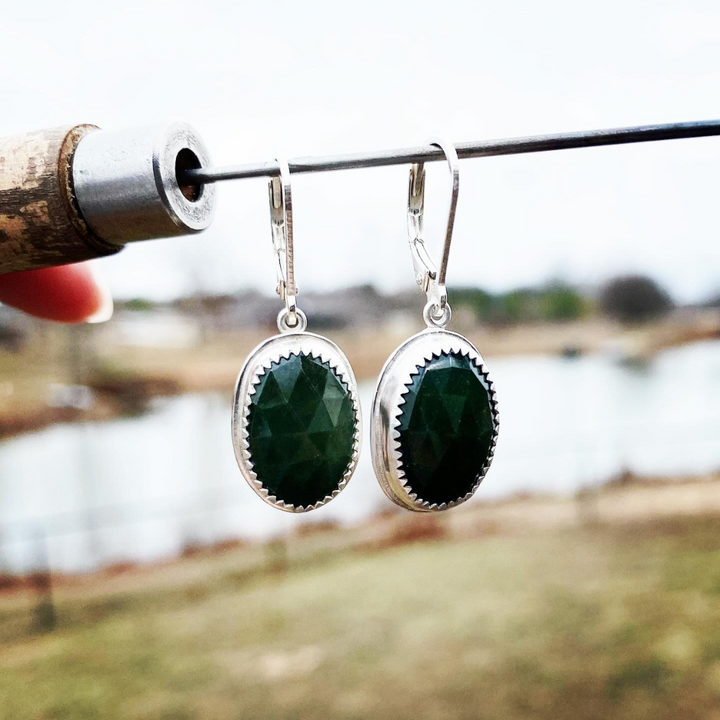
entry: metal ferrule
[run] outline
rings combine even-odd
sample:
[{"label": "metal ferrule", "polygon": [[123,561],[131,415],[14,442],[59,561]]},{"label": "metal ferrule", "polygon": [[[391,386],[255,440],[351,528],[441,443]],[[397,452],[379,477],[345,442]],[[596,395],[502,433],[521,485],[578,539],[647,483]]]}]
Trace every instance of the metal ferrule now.
[{"label": "metal ferrule", "polygon": [[89,134],[81,140],[74,154],[72,173],[75,194],[83,217],[94,233],[104,241],[119,245],[135,241],[190,234],[204,230],[211,224],[215,211],[215,189],[213,185],[180,185],[179,179],[188,170],[210,167],[209,155],[201,138],[191,126],[183,123],[174,123],[169,125],[154,126],[113,131],[100,130]]}]

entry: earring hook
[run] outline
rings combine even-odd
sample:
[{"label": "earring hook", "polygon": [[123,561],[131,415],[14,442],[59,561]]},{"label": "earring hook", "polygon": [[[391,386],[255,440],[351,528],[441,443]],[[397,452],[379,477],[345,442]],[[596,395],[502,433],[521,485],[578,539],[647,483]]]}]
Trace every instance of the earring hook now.
[{"label": "earring hook", "polygon": [[285,308],[281,310],[278,316],[278,326],[281,332],[304,331],[307,321],[305,315],[296,305],[297,288],[295,284],[292,200],[289,165],[284,158],[276,158],[279,168],[279,174],[270,178],[268,185],[270,210],[271,214],[272,241],[276,259],[277,293],[285,302]]},{"label": "earring hook", "polygon": [[408,198],[407,221],[410,248],[417,283],[426,294],[427,303],[423,314],[428,326],[445,327],[450,320],[451,312],[447,299],[446,276],[459,192],[459,161],[455,147],[441,138],[433,138],[427,143],[439,147],[445,155],[451,175],[451,187],[449,208],[443,249],[439,271],[430,257],[425,244],[424,224],[425,168],[424,162],[413,164],[410,169]]}]

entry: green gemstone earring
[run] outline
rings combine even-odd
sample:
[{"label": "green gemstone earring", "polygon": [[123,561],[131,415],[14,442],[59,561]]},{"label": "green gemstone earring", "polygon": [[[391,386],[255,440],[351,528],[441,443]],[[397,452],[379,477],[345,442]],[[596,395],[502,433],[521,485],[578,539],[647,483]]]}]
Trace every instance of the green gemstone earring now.
[{"label": "green gemstone earring", "polygon": [[451,318],[445,281],[459,188],[459,161],[453,145],[434,139],[429,143],[438,146],[447,159],[452,179],[450,207],[441,265],[438,273],[428,254],[424,240],[424,198],[425,170],[423,162],[411,167],[408,198],[408,232],[416,280],[428,297],[423,314],[427,328],[402,344],[387,361],[380,375],[372,408],[371,441],[373,467],[383,491],[396,504],[414,511],[434,511],[447,509],[468,500],[475,492],[488,471],[494,454],[498,433],[498,411],[495,391],[480,353],[468,339],[445,329]]},{"label": "green gemstone earring", "polygon": [[286,304],[277,317],[280,334],[263,342],[251,352],[238,377],[234,398],[232,418],[232,437],[237,462],[250,487],[267,503],[287,512],[305,512],[319,507],[330,501],[346,486],[356,467],[360,450],[361,416],[356,382],[351,366],[342,351],[328,339],[306,331],[307,319],[296,303],[290,174],[286,161],[278,160],[280,174],[269,181],[269,191],[273,244],[277,263],[278,293]]}]

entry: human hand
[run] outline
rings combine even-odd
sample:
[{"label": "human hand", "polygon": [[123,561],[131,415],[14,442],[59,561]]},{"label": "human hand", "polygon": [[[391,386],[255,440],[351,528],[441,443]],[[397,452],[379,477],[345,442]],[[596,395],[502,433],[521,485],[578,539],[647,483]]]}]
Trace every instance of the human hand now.
[{"label": "human hand", "polygon": [[111,295],[104,283],[100,281],[87,262],[71,265],[0,275],[0,302],[13,306],[31,315],[41,318],[63,323],[102,322],[107,320],[112,316],[113,304]]}]

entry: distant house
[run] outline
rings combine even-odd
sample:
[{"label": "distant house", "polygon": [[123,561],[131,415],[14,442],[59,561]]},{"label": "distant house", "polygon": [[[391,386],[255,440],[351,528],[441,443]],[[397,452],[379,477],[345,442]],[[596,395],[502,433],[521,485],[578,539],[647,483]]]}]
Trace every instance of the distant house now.
[{"label": "distant house", "polygon": [[[360,327],[371,325],[378,329],[406,324],[409,318],[418,317],[422,310],[422,298],[417,292],[410,296],[388,296],[380,294],[370,286],[360,286],[329,292],[298,292],[298,305],[307,315],[310,329],[321,331]],[[234,296],[224,296],[220,298],[184,299],[178,303],[184,313],[197,316],[207,326],[220,331],[227,331],[262,328],[272,332],[276,328],[277,316],[284,304],[277,295],[267,295],[254,291],[246,291]]]},{"label": "distant house", "polygon": [[176,310],[169,308],[160,308],[156,309],[137,311],[120,309],[115,314],[112,322],[103,328],[104,335],[112,337],[113,341],[121,345],[159,347],[190,347],[198,342],[200,335],[199,326],[191,318]]},{"label": "distant house", "polygon": [[418,295],[382,295],[374,287],[365,285],[324,293],[308,293],[298,298],[299,303],[307,315],[312,326],[320,330],[330,330],[371,326],[378,330],[395,329],[399,326],[404,326],[422,311],[422,298]]},{"label": "distant house", "polygon": [[[186,297],[162,304],[118,303],[113,321],[103,332],[112,334],[120,344],[137,345],[191,346],[204,341],[214,333],[231,333],[244,330],[262,330],[272,334],[277,328],[277,317],[284,304],[279,297],[251,290],[232,295],[205,296],[199,295]],[[310,330],[320,332],[369,327],[377,331],[387,331],[400,334],[414,332],[421,317],[424,299],[418,292],[389,295],[383,295],[370,286],[360,286],[328,292],[299,292],[297,305],[306,313]]]},{"label": "distant house", "polygon": [[29,322],[28,318],[12,308],[0,304],[0,350],[12,352],[19,352],[22,348],[29,338]]}]

